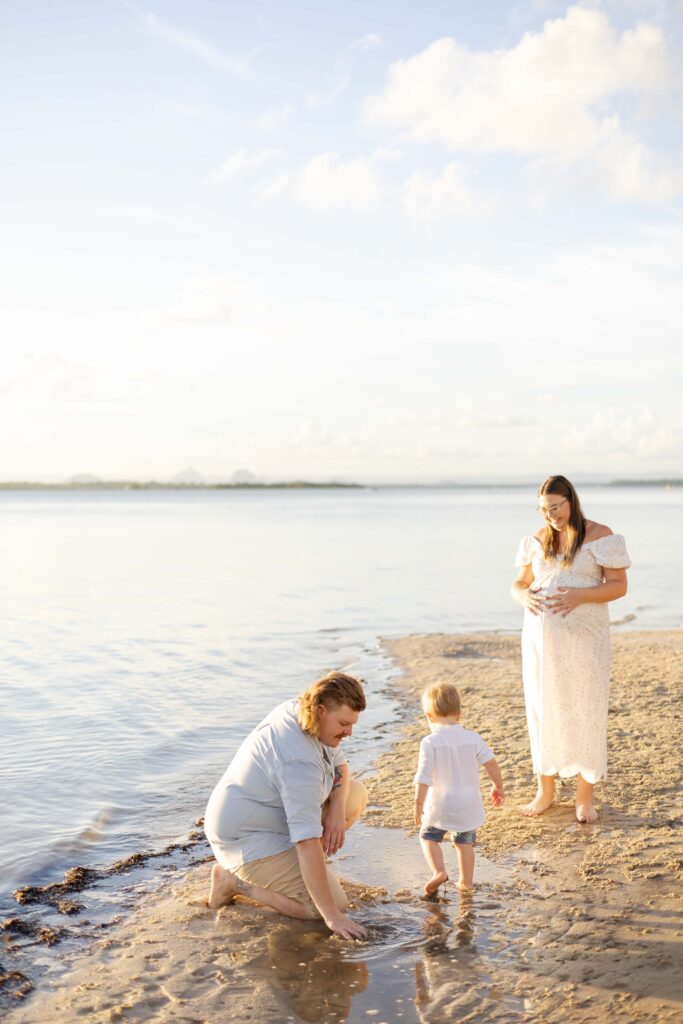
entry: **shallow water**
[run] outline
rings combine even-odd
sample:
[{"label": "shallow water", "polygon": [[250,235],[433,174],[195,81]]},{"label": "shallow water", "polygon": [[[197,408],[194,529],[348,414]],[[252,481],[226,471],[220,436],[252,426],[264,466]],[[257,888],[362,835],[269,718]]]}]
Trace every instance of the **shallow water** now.
[{"label": "shallow water", "polygon": [[[335,871],[343,877],[362,879],[364,884],[386,888],[390,896],[406,890],[419,893],[429,874],[422,854],[417,833],[413,834],[392,829],[358,824],[347,835],[343,849],[334,859]],[[476,858],[476,883],[494,884],[507,881],[508,872],[477,853]],[[454,887],[457,877],[457,859],[455,851],[448,841],[443,846],[446,868],[450,881],[446,888],[450,892]]]},{"label": "shallow water", "polygon": [[[348,834],[344,853],[335,859],[335,868],[342,877],[362,878],[365,885],[385,887],[387,894],[376,903],[350,913],[368,930],[368,942],[352,943],[334,940],[325,929],[283,921],[270,932],[267,952],[254,968],[264,976],[289,1019],[330,1024],[334,1021],[418,1022],[429,1018],[430,1006],[435,1008],[446,980],[449,1000],[455,999],[453,987],[460,987],[463,998],[485,1005],[491,997],[490,987],[485,984],[485,966],[495,958],[500,962],[498,917],[510,871],[478,857],[475,877],[477,886],[476,895],[461,895],[450,882],[433,901],[418,897],[427,874],[417,838],[396,830],[359,826]],[[524,1002],[502,991],[498,997],[506,1002],[513,1017],[522,1012]],[[453,880],[457,877],[455,852],[447,847],[444,853]]]}]

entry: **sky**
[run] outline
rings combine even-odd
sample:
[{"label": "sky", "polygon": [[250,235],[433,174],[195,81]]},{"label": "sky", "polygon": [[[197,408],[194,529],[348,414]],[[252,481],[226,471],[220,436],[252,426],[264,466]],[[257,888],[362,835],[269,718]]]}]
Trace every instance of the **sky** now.
[{"label": "sky", "polygon": [[262,478],[394,482],[540,480],[552,472],[584,479],[683,476],[683,404],[680,399],[683,316],[683,0],[619,0],[614,2],[370,0],[0,0],[0,480],[60,480],[86,471],[110,479],[167,479],[190,466],[213,481],[245,468]]}]

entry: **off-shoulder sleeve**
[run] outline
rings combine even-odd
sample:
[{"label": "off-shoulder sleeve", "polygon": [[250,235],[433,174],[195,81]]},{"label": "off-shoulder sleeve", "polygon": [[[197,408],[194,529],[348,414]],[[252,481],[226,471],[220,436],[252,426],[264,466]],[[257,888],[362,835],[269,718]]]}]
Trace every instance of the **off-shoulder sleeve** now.
[{"label": "off-shoulder sleeve", "polygon": [[613,534],[597,539],[594,544],[594,553],[597,564],[604,568],[630,568],[631,562],[626,548],[624,536],[617,534]]},{"label": "off-shoulder sleeve", "polygon": [[531,564],[532,560],[532,550],[534,538],[531,536],[525,536],[521,539],[515,561],[515,567],[519,568]]}]

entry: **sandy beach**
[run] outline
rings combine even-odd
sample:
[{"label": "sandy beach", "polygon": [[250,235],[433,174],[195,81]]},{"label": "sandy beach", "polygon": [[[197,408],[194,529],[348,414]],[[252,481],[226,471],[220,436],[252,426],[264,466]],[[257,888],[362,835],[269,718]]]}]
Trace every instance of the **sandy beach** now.
[{"label": "sandy beach", "polygon": [[[614,632],[609,745],[610,777],[598,790],[599,823],[581,827],[573,817],[573,784],[558,785],[556,804],[539,819],[527,820],[518,809],[533,792],[522,692],[518,635],[414,636],[386,642],[403,674],[390,685],[402,708],[396,741],[365,779],[371,795],[366,823],[352,833],[337,865],[358,917],[370,931],[367,944],[350,944],[331,937],[322,926],[289,921],[241,902],[212,913],[204,905],[210,862],[200,864],[161,894],[149,897],[132,916],[93,947],[69,974],[9,1010],[10,1024],[128,1021],[188,1022],[279,1021],[562,1021],[574,1024],[604,1019],[634,1022],[679,1021],[682,1009],[683,857],[681,846],[680,706],[683,677],[683,632]],[[412,785],[418,740],[426,730],[417,705],[421,688],[438,678],[456,682],[463,697],[463,723],[482,732],[499,759],[506,783],[506,806],[495,812],[487,802],[488,818],[479,833],[477,887],[473,896],[462,895],[450,884],[441,899],[426,903],[420,895],[425,872],[412,823]],[[455,853],[446,849],[447,861],[455,870]]]}]

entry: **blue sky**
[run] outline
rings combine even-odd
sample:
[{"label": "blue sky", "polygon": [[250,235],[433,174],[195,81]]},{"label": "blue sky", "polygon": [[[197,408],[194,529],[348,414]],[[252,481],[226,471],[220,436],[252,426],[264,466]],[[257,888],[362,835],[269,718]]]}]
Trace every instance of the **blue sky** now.
[{"label": "blue sky", "polygon": [[683,4],[622,0],[618,3],[312,2],[47,2],[0,4],[2,232],[0,236],[0,479],[59,479],[85,470],[109,477],[167,478],[190,464],[209,478],[224,478],[242,466],[268,478],[391,480],[539,478],[550,472],[607,477],[683,473],[680,373],[683,246]]}]

